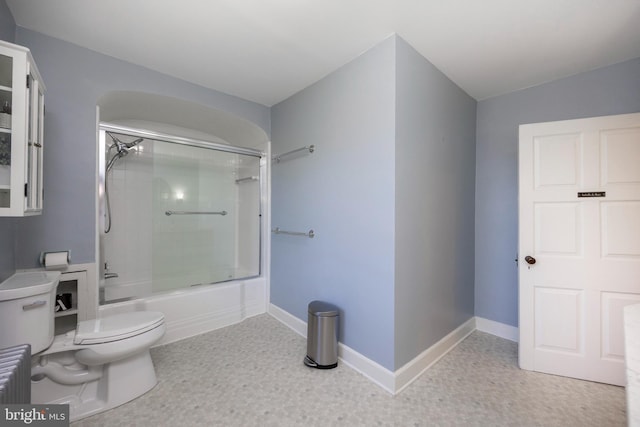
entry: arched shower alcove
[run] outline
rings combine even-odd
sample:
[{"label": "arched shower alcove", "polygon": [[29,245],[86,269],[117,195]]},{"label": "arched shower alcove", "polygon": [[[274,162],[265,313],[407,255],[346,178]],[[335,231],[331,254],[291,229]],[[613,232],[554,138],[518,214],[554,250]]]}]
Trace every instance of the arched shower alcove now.
[{"label": "arched shower alcove", "polygon": [[265,131],[250,121],[231,113],[180,99],[148,93],[123,91],[106,93],[98,102],[98,169],[97,184],[98,226],[97,233],[98,249],[100,310],[102,314],[140,310],[158,310],[165,313],[168,328],[163,343],[172,341],[227,325],[266,311],[268,288],[269,225],[268,221],[269,141]]},{"label": "arched shower alcove", "polygon": [[161,95],[130,91],[113,91],[102,96],[98,101],[99,115],[99,121],[104,122],[133,125],[145,124],[155,131],[200,139],[214,138],[235,146],[256,148],[266,151],[268,139],[266,132],[253,122],[234,114],[221,110],[181,99]]}]

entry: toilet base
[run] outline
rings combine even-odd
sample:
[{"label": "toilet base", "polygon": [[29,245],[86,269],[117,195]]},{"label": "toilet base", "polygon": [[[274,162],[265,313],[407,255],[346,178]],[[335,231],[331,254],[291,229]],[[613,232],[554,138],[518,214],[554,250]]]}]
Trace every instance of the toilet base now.
[{"label": "toilet base", "polygon": [[[48,378],[44,378],[39,381],[32,381],[32,403],[55,404],[69,404],[70,410],[70,420],[74,421],[103,412],[128,402],[144,394],[153,388],[158,383],[149,350],[144,350],[130,357],[118,361],[103,365],[103,374],[100,379],[77,385],[64,385],[56,383]],[[64,354],[47,356],[53,361],[57,357],[63,358],[69,356]]]}]

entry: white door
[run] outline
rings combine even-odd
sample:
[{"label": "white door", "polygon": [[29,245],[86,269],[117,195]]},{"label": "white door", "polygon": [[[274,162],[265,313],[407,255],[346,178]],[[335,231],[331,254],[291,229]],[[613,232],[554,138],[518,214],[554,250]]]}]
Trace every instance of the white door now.
[{"label": "white door", "polygon": [[623,319],[623,306],[640,303],[640,113],[623,115],[524,125],[520,126],[519,144],[519,290],[520,368],[618,385],[625,385]]}]

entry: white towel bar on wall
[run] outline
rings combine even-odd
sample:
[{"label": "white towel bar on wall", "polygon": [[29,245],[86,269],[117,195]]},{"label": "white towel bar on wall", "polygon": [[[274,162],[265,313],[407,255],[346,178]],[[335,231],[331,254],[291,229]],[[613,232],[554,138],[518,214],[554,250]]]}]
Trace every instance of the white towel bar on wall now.
[{"label": "white towel bar on wall", "polygon": [[312,229],[307,232],[299,232],[282,230],[278,227],[276,227],[271,230],[275,234],[284,234],[296,236],[302,236],[310,238],[312,238],[316,235]]},{"label": "white towel bar on wall", "polygon": [[210,211],[177,211],[167,210],[164,214],[168,216],[175,215],[223,215],[221,216],[227,215],[227,211],[214,211],[216,212]]},{"label": "white towel bar on wall", "polygon": [[316,150],[314,145],[309,145],[311,146],[307,146],[300,148],[284,153],[277,155],[273,155],[272,157],[272,161],[279,163],[282,159],[284,157],[290,156],[290,155],[305,151],[309,151],[307,152],[312,153]]}]

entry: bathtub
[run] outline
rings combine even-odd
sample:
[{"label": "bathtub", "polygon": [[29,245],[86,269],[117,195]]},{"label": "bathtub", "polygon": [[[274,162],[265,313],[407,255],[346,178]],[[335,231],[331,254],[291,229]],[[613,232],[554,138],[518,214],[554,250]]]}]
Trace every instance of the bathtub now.
[{"label": "bathtub", "polygon": [[193,287],[159,294],[133,300],[103,305],[99,307],[99,315],[103,316],[126,312],[149,310],[164,312],[167,331],[162,340],[158,342],[156,346],[162,345],[231,325],[250,317],[265,313],[267,308],[267,286],[266,279],[262,277],[247,279]]}]

